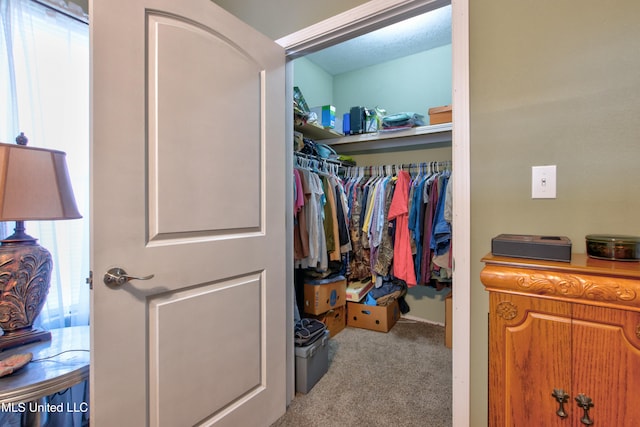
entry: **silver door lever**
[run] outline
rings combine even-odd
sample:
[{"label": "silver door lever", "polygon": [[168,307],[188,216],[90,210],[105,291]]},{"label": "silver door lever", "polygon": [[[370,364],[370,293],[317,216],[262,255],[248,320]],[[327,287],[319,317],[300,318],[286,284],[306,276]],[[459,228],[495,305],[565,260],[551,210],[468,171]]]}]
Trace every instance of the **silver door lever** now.
[{"label": "silver door lever", "polygon": [[117,267],[115,267],[108,270],[105,274],[103,280],[106,285],[122,285],[131,280],[148,280],[154,277],[153,274],[146,276],[140,277],[132,276],[128,275],[124,269]]}]

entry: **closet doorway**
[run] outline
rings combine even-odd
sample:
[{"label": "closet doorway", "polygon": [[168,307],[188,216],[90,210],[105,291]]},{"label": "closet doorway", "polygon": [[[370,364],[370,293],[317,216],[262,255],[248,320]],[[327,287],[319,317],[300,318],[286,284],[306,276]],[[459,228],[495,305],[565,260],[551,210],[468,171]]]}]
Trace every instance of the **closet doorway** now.
[{"label": "closet doorway", "polygon": [[[455,107],[453,111],[453,137],[451,145],[453,163],[456,175],[453,190],[454,210],[453,217],[453,251],[455,274],[455,294],[453,300],[453,426],[469,425],[470,337],[469,333],[470,315],[470,215],[469,178],[470,174],[469,159],[469,86],[468,72],[469,68],[468,45],[468,1],[438,1],[418,0],[410,1],[384,0],[367,3],[275,41],[285,48],[288,60],[287,71],[287,99],[293,99],[293,60],[383,27],[452,4],[452,103]],[[294,367],[293,344],[291,338],[288,364],[289,384],[293,384]],[[287,115],[288,119],[287,128],[293,128],[291,110]],[[292,286],[286,303],[293,304]],[[294,144],[289,139],[288,148]],[[291,389],[288,396],[294,396]],[[293,325],[292,317],[288,324]],[[294,271],[291,265],[288,271]],[[287,259],[294,259],[288,254]]]}]

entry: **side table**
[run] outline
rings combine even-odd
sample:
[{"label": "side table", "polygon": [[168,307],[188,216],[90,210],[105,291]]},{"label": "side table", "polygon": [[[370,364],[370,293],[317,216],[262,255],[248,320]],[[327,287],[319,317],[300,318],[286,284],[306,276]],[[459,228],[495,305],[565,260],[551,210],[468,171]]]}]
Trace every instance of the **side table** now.
[{"label": "side table", "polygon": [[66,389],[89,379],[90,353],[90,337],[89,326],[76,326],[50,330],[52,337],[51,341],[33,343],[0,352],[0,359],[4,359],[11,355],[32,352],[33,360],[22,368],[10,375],[0,378],[0,404],[4,411],[24,412],[29,425],[39,425],[40,415],[50,409],[83,412],[88,411],[88,403],[84,402],[69,408],[48,408],[42,398]]}]

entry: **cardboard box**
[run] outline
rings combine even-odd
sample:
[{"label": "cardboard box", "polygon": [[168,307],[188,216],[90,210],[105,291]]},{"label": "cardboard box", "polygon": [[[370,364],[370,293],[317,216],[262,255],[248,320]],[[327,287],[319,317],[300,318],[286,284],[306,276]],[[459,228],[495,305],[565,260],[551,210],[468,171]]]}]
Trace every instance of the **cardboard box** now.
[{"label": "cardboard box", "polygon": [[335,113],[336,115],[336,110],[335,106],[329,105],[322,106],[310,108],[312,112],[316,113],[318,120],[318,124],[325,128],[335,129],[336,125],[336,120]]},{"label": "cardboard box", "polygon": [[452,348],[452,293],[449,293],[445,299],[445,346],[448,348]]},{"label": "cardboard box", "polygon": [[328,312],[318,315],[310,315],[308,316],[318,320],[325,324],[330,333],[330,337],[333,337],[341,331],[346,327],[346,306],[342,306],[329,310]]},{"label": "cardboard box", "polygon": [[308,282],[304,284],[304,312],[310,314],[318,315],[327,312],[331,309],[346,305],[346,279],[339,275],[338,278],[321,280]]},{"label": "cardboard box", "polygon": [[325,331],[324,336],[320,338],[310,345],[301,347],[295,347],[295,384],[296,392],[304,393],[308,393],[313,387],[322,377],[328,370],[328,349],[329,331]]},{"label": "cardboard box", "polygon": [[355,281],[347,283],[346,294],[346,298],[347,302],[360,302],[372,288],[373,288],[374,284],[370,277],[360,281]]},{"label": "cardboard box", "polygon": [[445,106],[430,108],[428,112],[430,119],[430,125],[452,122],[452,106],[450,105]]},{"label": "cardboard box", "polygon": [[347,325],[353,327],[368,329],[383,332],[388,332],[400,317],[400,310],[397,300],[394,300],[393,303],[387,306],[372,306],[359,303],[347,302]]}]

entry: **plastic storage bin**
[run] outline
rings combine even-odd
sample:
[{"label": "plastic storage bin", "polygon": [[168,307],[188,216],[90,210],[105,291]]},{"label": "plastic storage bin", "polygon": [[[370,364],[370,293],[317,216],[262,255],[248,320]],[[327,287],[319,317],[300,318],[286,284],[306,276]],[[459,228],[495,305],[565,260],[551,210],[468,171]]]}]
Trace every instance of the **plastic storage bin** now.
[{"label": "plastic storage bin", "polygon": [[301,347],[295,347],[295,362],[296,384],[296,392],[307,394],[328,370],[328,349],[329,331],[325,330],[324,336],[323,336],[310,345]]}]

